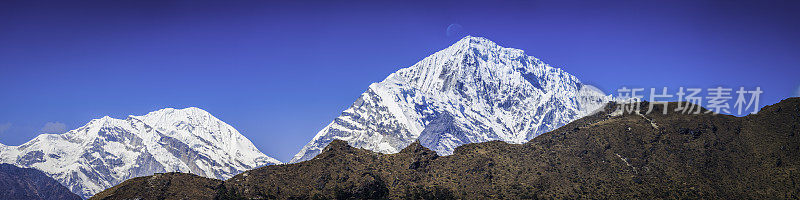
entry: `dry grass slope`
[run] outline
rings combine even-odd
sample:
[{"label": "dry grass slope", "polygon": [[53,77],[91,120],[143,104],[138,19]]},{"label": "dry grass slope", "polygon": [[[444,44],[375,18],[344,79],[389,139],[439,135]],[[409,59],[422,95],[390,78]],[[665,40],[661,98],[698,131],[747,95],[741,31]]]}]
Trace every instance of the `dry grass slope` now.
[{"label": "dry grass slope", "polygon": [[143,177],[139,177],[127,180],[120,184],[100,192],[89,199],[157,199],[161,200],[180,199],[213,199],[220,188],[222,183],[221,180],[206,178],[192,174],[184,173],[164,173]]},{"label": "dry grass slope", "polygon": [[[168,184],[162,190],[177,188],[206,188],[190,190],[199,192],[197,197],[227,199],[510,199],[648,198],[654,199],[695,198],[718,199],[762,199],[769,198],[800,199],[800,171],[800,98],[792,98],[764,108],[758,114],[741,117],[708,114],[690,115],[672,112],[666,115],[657,110],[650,114],[637,113],[614,116],[609,113],[617,105],[610,105],[602,112],[581,119],[538,137],[525,144],[509,144],[502,142],[490,142],[464,145],[456,149],[453,156],[440,156],[416,143],[396,154],[381,154],[351,147],[342,141],[334,141],[320,155],[309,161],[287,165],[267,166],[240,174],[224,182],[214,180],[201,187],[203,181],[179,182],[193,186],[177,186]],[[133,194],[158,189],[154,187],[146,188],[143,180],[133,179],[97,195],[114,199],[134,197],[115,194]],[[183,195],[183,193],[158,192],[161,196],[140,196],[145,199],[160,198]],[[669,110],[675,109],[676,104],[672,103]],[[647,101],[641,106],[646,109]]]}]

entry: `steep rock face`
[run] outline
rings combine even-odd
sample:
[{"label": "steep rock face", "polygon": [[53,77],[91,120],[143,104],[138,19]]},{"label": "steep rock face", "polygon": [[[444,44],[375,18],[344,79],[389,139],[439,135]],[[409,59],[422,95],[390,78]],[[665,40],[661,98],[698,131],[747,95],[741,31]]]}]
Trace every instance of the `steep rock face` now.
[{"label": "steep rock face", "polygon": [[329,143],[336,139],[347,141],[350,145],[383,153],[396,153],[417,139],[423,136],[422,145],[444,155],[450,155],[454,148],[463,144],[498,140],[514,143],[523,143],[540,134],[554,129],[590,113],[611,99],[594,87],[582,84],[577,78],[559,69],[550,66],[533,57],[525,55],[522,50],[502,47],[484,38],[467,36],[451,46],[428,57],[414,65],[395,72],[379,83],[374,83],[346,110],[312,139],[290,162],[298,162],[313,158]]},{"label": "steep rock face", "polygon": [[63,134],[43,134],[19,146],[5,146],[0,153],[0,161],[26,167],[35,168],[43,171],[66,186],[75,193],[87,198],[105,189],[131,178],[166,172],[186,172],[219,179],[226,179],[245,170],[280,162],[263,154],[255,148],[251,142],[232,127],[199,108],[174,109],[167,108],[141,116],[130,116],[125,119],[116,119],[108,117],[93,120],[84,126]]},{"label": "steep rock face", "polygon": [[0,192],[2,199],[13,200],[80,200],[81,197],[71,192],[65,187],[55,180],[49,177],[40,171],[35,169],[21,168],[8,164],[0,164]]}]

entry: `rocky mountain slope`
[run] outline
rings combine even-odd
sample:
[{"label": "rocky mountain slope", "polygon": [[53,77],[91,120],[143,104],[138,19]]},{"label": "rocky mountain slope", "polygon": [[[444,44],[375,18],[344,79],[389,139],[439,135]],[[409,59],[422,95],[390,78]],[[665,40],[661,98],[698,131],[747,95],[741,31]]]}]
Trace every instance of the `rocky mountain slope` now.
[{"label": "rocky mountain slope", "polygon": [[[800,98],[791,98],[761,109],[760,113],[741,117],[725,115],[669,113],[663,116],[660,106],[650,114],[639,113],[621,114],[612,112],[617,104],[608,104],[603,111],[578,120],[535,138],[524,144],[511,144],[500,141],[468,144],[456,148],[452,155],[440,156],[416,142],[396,154],[383,154],[350,146],[344,141],[336,140],[326,147],[323,153],[311,160],[294,164],[267,166],[236,175],[205,195],[221,199],[309,199],[313,198],[366,199],[573,199],[581,198],[604,199],[797,199],[800,195],[800,119]],[[136,194],[140,197],[149,190],[114,191]],[[670,111],[677,105],[672,103]]]},{"label": "rocky mountain slope", "polygon": [[93,120],[84,126],[63,134],[43,134],[19,146],[0,146],[0,162],[37,169],[44,172],[66,186],[73,192],[85,198],[131,178],[166,172],[185,172],[218,179],[226,179],[245,170],[280,162],[261,153],[251,142],[232,127],[203,110],[194,107],[183,109],[175,109],[169,108],[155,111],[143,116],[130,116],[125,119],[116,119],[108,117]]},{"label": "rocky mountain slope", "polygon": [[455,147],[463,144],[499,140],[517,144],[525,142],[540,134],[556,128],[588,114],[610,100],[600,90],[582,83],[575,77],[558,68],[552,67],[518,49],[501,47],[486,38],[467,36],[451,46],[424,59],[412,66],[393,73],[381,82],[372,84],[351,106],[324,128],[292,159],[292,163],[311,159],[333,140],[343,140],[356,147],[383,153],[396,153],[418,139],[422,145],[444,155],[450,155]]},{"label": "rocky mountain slope", "polygon": [[81,197],[71,192],[65,187],[55,180],[49,177],[40,171],[35,169],[25,168],[20,168],[10,164],[0,164],[0,195],[2,199],[11,200],[80,200]]},{"label": "rocky mountain slope", "polygon": [[221,180],[206,178],[192,174],[171,172],[144,177],[139,177],[127,180],[120,184],[95,195],[90,199],[156,199],[161,200],[182,199],[186,200],[195,199],[213,199],[222,182]]}]

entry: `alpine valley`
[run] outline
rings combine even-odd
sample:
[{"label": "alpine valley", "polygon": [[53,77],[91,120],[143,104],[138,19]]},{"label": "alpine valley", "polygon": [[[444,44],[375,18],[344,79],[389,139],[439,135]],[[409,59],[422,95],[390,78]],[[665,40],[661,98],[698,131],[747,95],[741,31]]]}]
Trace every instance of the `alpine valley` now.
[{"label": "alpine valley", "polygon": [[0,163],[9,163],[22,167],[39,169],[75,193],[86,199],[105,189],[132,178],[166,172],[182,172],[195,174],[205,177],[225,180],[243,171],[281,162],[263,154],[246,138],[231,126],[199,108],[190,107],[185,109],[166,108],[141,116],[130,116],[125,119],[115,119],[108,116],[93,120],[81,127],[62,134],[43,134],[19,146],[10,146],[0,145]]}]

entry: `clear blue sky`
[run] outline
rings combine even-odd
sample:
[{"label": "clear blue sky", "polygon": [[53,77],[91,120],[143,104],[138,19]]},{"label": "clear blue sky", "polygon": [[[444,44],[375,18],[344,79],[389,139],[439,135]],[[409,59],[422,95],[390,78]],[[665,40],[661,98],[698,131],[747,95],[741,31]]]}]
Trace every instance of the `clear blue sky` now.
[{"label": "clear blue sky", "polygon": [[[610,93],[621,87],[668,87],[762,86],[762,106],[794,95],[800,85],[800,5],[795,1],[642,1],[580,3],[576,1],[492,1],[480,2],[446,1],[437,3],[400,1],[326,2],[218,1],[86,1],[0,1],[0,144],[18,145],[33,138],[50,122],[44,130],[75,129],[92,119],[107,115],[118,118],[142,114],[165,107],[200,107],[235,127],[268,155],[286,161],[365,90],[370,83],[380,81],[389,74],[448,46],[466,34],[486,37],[504,46],[519,48]],[[459,24],[464,28],[459,34],[448,36],[445,29],[451,24]]]}]

